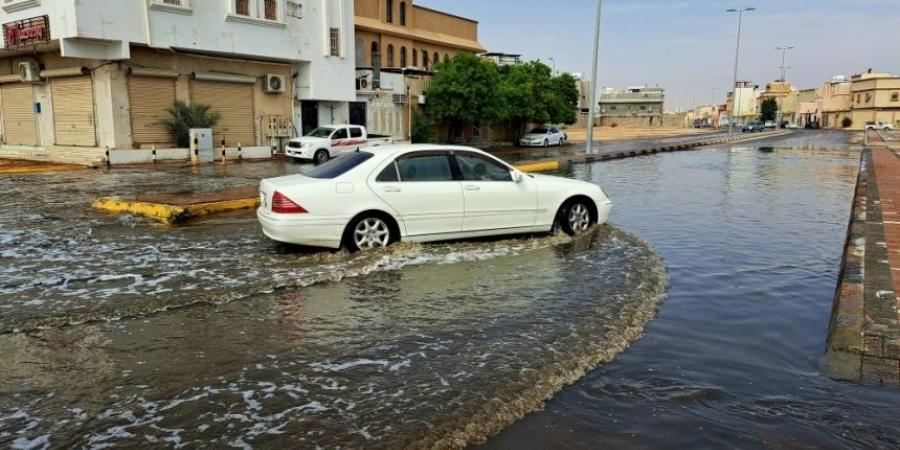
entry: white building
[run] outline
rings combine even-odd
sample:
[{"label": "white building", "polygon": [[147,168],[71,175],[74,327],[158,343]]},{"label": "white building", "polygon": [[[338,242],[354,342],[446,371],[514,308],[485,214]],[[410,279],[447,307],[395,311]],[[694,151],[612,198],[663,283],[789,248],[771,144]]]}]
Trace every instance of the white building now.
[{"label": "white building", "polygon": [[[214,129],[215,146],[269,149],[305,126],[348,122],[348,102],[355,99],[353,2],[349,0],[321,0],[312,2],[295,0],[4,0],[0,14],[5,39],[0,49],[0,122],[2,133],[0,156],[37,157],[86,163],[103,159],[110,148],[111,161],[134,162],[150,159],[150,148],[169,149],[177,146],[174,137],[159,123],[175,101],[206,104],[221,117]],[[188,153],[173,150],[162,153],[175,157]]]}]

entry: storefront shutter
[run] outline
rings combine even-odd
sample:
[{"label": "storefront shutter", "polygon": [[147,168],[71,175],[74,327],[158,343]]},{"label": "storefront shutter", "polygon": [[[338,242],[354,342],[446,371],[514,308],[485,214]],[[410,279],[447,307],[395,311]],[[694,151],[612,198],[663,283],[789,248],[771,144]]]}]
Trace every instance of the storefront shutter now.
[{"label": "storefront shutter", "polygon": [[0,85],[0,103],[2,103],[3,129],[4,143],[14,145],[38,145],[36,117],[35,117],[32,85],[25,83],[14,83]]},{"label": "storefront shutter", "polygon": [[51,97],[53,104],[54,129],[57,145],[83,146],[90,147],[96,146],[95,122],[94,117],[92,80],[90,76],[76,76],[72,77],[55,78],[50,81]]},{"label": "storefront shutter", "polygon": [[176,139],[160,121],[172,118],[168,111],[176,100],[176,80],[172,78],[137,76],[132,75],[129,79],[129,94],[133,142],[138,145],[155,145],[160,146],[175,145]]},{"label": "storefront shutter", "polygon": [[224,139],[226,146],[235,146],[239,143],[244,146],[256,146],[255,117],[253,106],[253,91],[254,85],[244,83],[192,80],[192,102],[204,104],[210,106],[210,110],[220,115],[219,121],[213,129],[214,145],[219,147]]}]

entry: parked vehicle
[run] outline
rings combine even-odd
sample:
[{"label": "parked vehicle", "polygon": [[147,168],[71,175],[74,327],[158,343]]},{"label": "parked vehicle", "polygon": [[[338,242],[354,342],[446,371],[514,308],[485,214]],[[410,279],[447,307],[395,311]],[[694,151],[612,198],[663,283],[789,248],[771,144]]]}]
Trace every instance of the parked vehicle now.
[{"label": "parked vehicle", "polygon": [[551,145],[563,145],[566,141],[567,135],[555,127],[548,127],[538,127],[523,135],[519,141],[520,146],[540,146],[547,147]]},{"label": "parked vehicle", "polygon": [[879,130],[877,131],[894,130],[894,126],[891,124],[886,122],[882,122],[867,122],[866,126],[866,130]]},{"label": "parked vehicle", "polygon": [[321,164],[342,153],[356,151],[367,148],[393,144],[393,138],[389,136],[375,135],[368,134],[365,127],[353,125],[331,125],[317,128],[305,136],[292,139],[288,144],[286,150],[287,155],[297,161],[312,160],[317,164]]},{"label": "parked vehicle", "polygon": [[264,234],[273,240],[286,243],[336,249],[343,247],[351,251],[384,247],[399,241],[424,242],[561,230],[571,235],[583,233],[592,225],[606,223],[612,204],[602,188],[592,183],[545,175],[527,174],[484,152],[472,148],[421,144],[382,147],[378,151],[346,153],[304,174],[264,180],[260,184],[261,205],[257,213]]},{"label": "parked vehicle", "polygon": [[775,129],[776,127],[776,122],[772,121],[765,121],[764,125],[762,126],[766,129]]},{"label": "parked vehicle", "polygon": [[787,122],[784,124],[784,128],[786,129],[790,129],[795,130],[799,128],[797,124],[792,122]]},{"label": "parked vehicle", "polygon": [[744,133],[763,132],[763,124],[759,122],[749,122],[742,127],[742,132]]}]

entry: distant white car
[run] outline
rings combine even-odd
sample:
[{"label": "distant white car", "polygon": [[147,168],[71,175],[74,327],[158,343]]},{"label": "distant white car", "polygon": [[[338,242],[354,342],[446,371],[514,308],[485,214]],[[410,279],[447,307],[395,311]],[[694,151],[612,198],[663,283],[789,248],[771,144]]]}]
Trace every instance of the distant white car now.
[{"label": "distant white car", "polygon": [[353,251],[383,247],[399,241],[424,242],[561,230],[571,235],[581,234],[593,225],[606,223],[613,204],[597,184],[558,177],[526,174],[487,153],[467,147],[424,145],[384,146],[373,152],[360,151],[344,154],[304,174],[264,180],[260,184],[261,205],[257,212],[264,234],[273,240],[286,243],[336,249],[343,247]]},{"label": "distant white car", "polygon": [[394,139],[389,136],[369,135],[365,127],[354,125],[331,125],[317,128],[305,136],[300,137],[290,140],[285,150],[286,154],[298,161],[311,160],[318,164],[326,162],[330,159],[342,153],[368,148],[392,144]]},{"label": "distant white car", "polygon": [[518,143],[522,146],[538,146],[547,147],[551,145],[563,145],[568,137],[556,127],[537,127],[521,137]]},{"label": "distant white car", "polygon": [[784,125],[785,130],[786,129],[798,129],[799,127],[796,123],[788,122]]},{"label": "distant white car", "polygon": [[879,131],[892,130],[895,128],[892,124],[885,122],[868,122],[866,125],[866,130],[877,130]]}]

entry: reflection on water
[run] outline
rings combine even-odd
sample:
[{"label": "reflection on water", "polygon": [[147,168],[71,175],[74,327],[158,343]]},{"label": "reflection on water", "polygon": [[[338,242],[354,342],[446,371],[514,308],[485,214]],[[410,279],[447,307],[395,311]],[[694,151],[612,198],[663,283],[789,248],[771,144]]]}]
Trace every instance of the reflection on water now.
[{"label": "reflection on water", "polygon": [[836,383],[821,373],[820,366],[859,162],[859,151],[847,144],[847,133],[797,133],[788,139],[619,161],[578,168],[577,177],[602,182],[618,205],[612,222],[648,240],[664,257],[672,279],[668,298],[658,317],[648,325],[645,336],[613,363],[598,368],[554,398],[541,413],[528,416],[488,442],[487,448],[881,448],[900,448],[900,390]]}]

